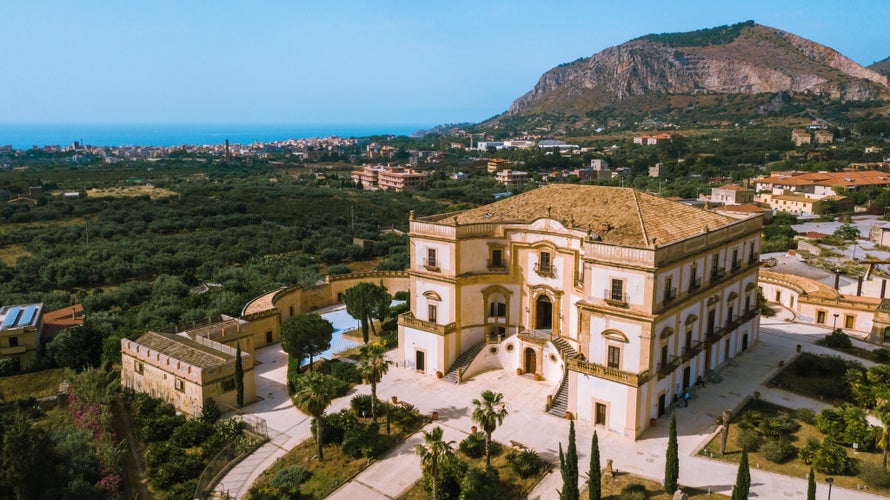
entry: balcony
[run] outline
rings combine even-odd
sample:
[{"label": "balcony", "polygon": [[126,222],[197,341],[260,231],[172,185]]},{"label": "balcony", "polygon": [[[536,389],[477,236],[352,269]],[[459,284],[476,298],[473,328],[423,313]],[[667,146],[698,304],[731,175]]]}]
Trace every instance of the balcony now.
[{"label": "balcony", "polygon": [[423,265],[426,270],[433,272],[439,272],[440,270],[437,259],[425,259]]},{"label": "balcony", "polygon": [[605,289],[603,297],[606,303],[613,306],[618,307],[628,307],[627,294],[614,292],[614,291],[609,289]]},{"label": "balcony", "polygon": [[407,312],[398,316],[398,323],[399,325],[443,336],[447,334],[452,333],[456,330],[456,323],[453,322],[446,325],[436,323],[422,320],[415,318],[411,312]]},{"label": "balcony", "polygon": [[684,362],[692,359],[703,350],[704,344],[700,341],[695,341],[692,345],[688,346],[684,349],[682,357]]},{"label": "balcony", "polygon": [[539,262],[534,264],[534,270],[539,276],[551,278],[554,277],[554,268],[552,264],[543,264]]},{"label": "balcony", "polygon": [[708,344],[712,344],[716,342],[726,335],[739,328],[743,324],[753,319],[759,314],[759,309],[754,308],[739,317],[727,322],[725,326],[707,333],[705,342]]},{"label": "balcony", "polygon": [[663,300],[664,304],[668,304],[672,302],[676,299],[677,295],[677,288],[666,289],[665,292],[664,298]]},{"label": "balcony", "polygon": [[19,345],[17,346],[13,346],[4,348],[0,348],[0,355],[6,356],[9,355],[13,355],[25,353],[27,350],[27,345]]},{"label": "balcony", "polygon": [[505,263],[502,259],[492,260],[494,259],[488,259],[487,266],[489,271],[494,272],[507,272],[507,267]]},{"label": "balcony", "polygon": [[742,265],[742,264],[741,260],[737,260],[732,263],[731,268],[731,272],[736,272],[740,270]]},{"label": "balcony", "polygon": [[665,363],[660,362],[657,364],[656,371],[659,380],[667,376],[673,372],[680,365],[683,360],[683,358],[677,356],[669,355],[669,361]]},{"label": "balcony", "polygon": [[713,269],[710,275],[710,283],[716,283],[722,280],[726,275],[726,271],[722,267],[718,269]]},{"label": "balcony", "polygon": [[690,293],[695,291],[701,288],[702,279],[699,277],[693,277],[690,282],[689,287],[689,291]]},{"label": "balcony", "polygon": [[592,362],[569,358],[567,362],[568,369],[577,372],[582,373],[603,379],[634,387],[638,387],[648,381],[651,376],[648,370],[642,372],[638,374],[624,371],[616,368],[612,368]]},{"label": "balcony", "polygon": [[753,254],[749,255],[748,262],[749,265],[759,264],[759,255],[754,253],[751,253]]}]

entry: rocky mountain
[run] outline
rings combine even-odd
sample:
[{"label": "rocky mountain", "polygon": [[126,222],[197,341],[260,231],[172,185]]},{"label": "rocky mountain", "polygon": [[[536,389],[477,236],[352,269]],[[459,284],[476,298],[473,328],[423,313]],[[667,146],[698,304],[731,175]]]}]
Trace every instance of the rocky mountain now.
[{"label": "rocky mountain", "polygon": [[858,64],[830,48],[787,32],[749,22],[685,33],[647,35],[547,71],[530,92],[513,102],[505,117],[556,112],[579,115],[641,96],[808,93],[847,100],[870,100],[890,97],[888,77]]},{"label": "rocky mountain", "polygon": [[890,77],[890,57],[884,59],[867,67],[871,70],[885,76],[886,77]]}]

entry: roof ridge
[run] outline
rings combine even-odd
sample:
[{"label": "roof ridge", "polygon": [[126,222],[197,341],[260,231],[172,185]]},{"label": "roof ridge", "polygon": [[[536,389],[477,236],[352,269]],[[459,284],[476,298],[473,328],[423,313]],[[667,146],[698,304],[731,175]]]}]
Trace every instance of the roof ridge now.
[{"label": "roof ridge", "polygon": [[649,240],[642,214],[642,210],[640,206],[639,200],[637,196],[637,191],[631,187],[631,189],[633,200],[637,210],[637,214],[639,221],[643,238],[644,243],[648,248],[649,244]]}]

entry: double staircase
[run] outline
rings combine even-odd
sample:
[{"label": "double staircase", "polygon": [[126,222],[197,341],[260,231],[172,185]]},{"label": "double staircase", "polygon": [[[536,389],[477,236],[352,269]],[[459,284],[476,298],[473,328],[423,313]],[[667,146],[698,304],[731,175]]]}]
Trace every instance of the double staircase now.
[{"label": "double staircase", "polygon": [[458,357],[448,370],[444,377],[445,380],[455,384],[459,383],[457,374],[460,369],[464,373],[467,367],[469,366],[475,357],[481,350],[486,343],[483,341],[472,346]]},{"label": "double staircase", "polygon": [[558,337],[551,341],[554,346],[559,351],[562,358],[566,364],[560,385],[552,401],[552,405],[549,412],[551,414],[564,419],[567,409],[568,390],[567,383],[567,377],[568,373],[567,366],[568,359],[579,358],[583,357],[565,340]]}]

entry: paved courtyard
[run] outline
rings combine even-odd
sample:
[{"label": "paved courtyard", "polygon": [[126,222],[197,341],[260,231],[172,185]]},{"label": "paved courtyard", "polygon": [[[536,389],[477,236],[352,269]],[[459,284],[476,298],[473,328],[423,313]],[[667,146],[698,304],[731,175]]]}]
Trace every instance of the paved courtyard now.
[{"label": "paved courtyard", "polygon": [[[761,392],[763,398],[787,406],[820,409],[825,404],[761,385],[776,372],[780,360],[788,361],[794,354],[797,344],[804,344],[804,351],[825,352],[811,343],[827,333],[827,329],[787,322],[788,314],[762,320],[760,341],[721,372],[723,382],[694,390],[689,407],[677,409],[682,484],[725,494],[730,494],[737,466],[699,457],[695,453],[717,431],[716,421],[724,407],[734,409],[756,390]],[[510,414],[494,434],[495,439],[506,444],[514,440],[538,451],[545,460],[558,464],[558,443],[566,441],[569,422],[544,412],[546,398],[555,388],[552,382],[541,382],[504,370],[486,372],[456,385],[402,368],[392,367],[378,388],[379,398],[386,399],[395,396],[414,405],[426,415],[438,411],[439,421],[428,424],[425,430],[441,425],[447,439],[459,442],[471,431],[471,400],[488,388],[502,392],[509,403]],[[258,475],[289,449],[309,437],[309,420],[290,405],[283,382],[286,371],[285,355],[276,345],[259,350],[257,357],[262,363],[257,369],[258,394],[266,398],[244,410],[267,420],[272,441],[232,470],[221,483],[221,489],[240,499]],[[330,498],[343,499],[396,498],[420,478],[419,460],[412,448],[423,437],[418,433],[333,493]],[[668,417],[663,417],[634,443],[606,430],[599,433],[601,460],[612,459],[615,468],[659,481],[663,476]],[[752,496],[769,499],[806,498],[806,481],[759,470],[752,464]],[[561,485],[561,476],[555,468],[532,492],[531,498],[553,499]],[[581,471],[586,469],[593,428],[585,423],[579,423],[576,428]],[[834,488],[832,498],[856,499],[878,498],[868,493]],[[369,386],[360,386],[346,397],[335,401],[330,412],[346,407],[353,394],[369,392]],[[817,499],[827,499],[827,489],[822,484],[817,491]]]}]

